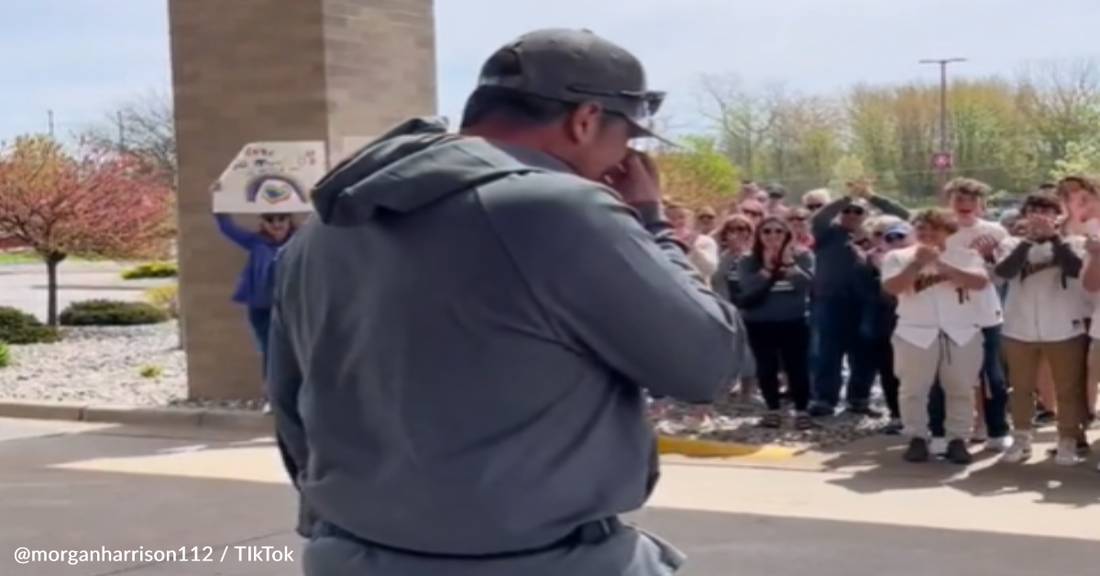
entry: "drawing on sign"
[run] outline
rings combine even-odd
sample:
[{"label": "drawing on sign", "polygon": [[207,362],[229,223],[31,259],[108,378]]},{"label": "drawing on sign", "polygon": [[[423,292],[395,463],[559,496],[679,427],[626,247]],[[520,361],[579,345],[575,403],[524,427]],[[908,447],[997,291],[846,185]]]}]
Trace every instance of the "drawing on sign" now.
[{"label": "drawing on sign", "polygon": [[323,142],[269,142],[248,144],[237,155],[223,174],[211,187],[214,213],[243,213],[304,212],[312,209],[307,192],[324,176],[327,167],[325,146]]}]

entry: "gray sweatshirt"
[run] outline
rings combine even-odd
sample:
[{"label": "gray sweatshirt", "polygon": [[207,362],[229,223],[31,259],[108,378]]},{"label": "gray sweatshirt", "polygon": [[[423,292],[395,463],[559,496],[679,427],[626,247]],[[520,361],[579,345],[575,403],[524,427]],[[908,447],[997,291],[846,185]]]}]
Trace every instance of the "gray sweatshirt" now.
[{"label": "gray sweatshirt", "polygon": [[[573,551],[512,561],[443,563],[391,552],[395,548],[426,553],[472,556],[534,549],[558,541],[583,524],[642,508],[659,475],[655,436],[645,412],[647,392],[690,402],[711,402],[740,370],[744,333],[735,311],[705,286],[655,204],[631,208],[597,183],[578,177],[561,161],[540,152],[447,133],[440,123],[417,119],[398,127],[335,168],[312,192],[316,213],[302,226],[277,260],[268,375],[276,428],[288,470],[318,524],[301,526],[302,533],[332,525],[349,535],[341,549],[371,565],[357,568],[361,574],[586,575],[572,566]],[[602,562],[605,573],[622,573],[632,554]],[[415,560],[420,568],[400,568]]]},{"label": "gray sweatshirt", "polygon": [[[740,310],[746,322],[789,321],[804,318],[808,315],[810,288],[814,273],[814,256],[807,251],[797,254],[794,258],[794,266],[773,283],[762,303],[757,306]],[[769,281],[762,271],[761,261],[751,256],[740,260],[739,275],[743,288],[742,297],[748,299],[754,293],[768,285]]]}]

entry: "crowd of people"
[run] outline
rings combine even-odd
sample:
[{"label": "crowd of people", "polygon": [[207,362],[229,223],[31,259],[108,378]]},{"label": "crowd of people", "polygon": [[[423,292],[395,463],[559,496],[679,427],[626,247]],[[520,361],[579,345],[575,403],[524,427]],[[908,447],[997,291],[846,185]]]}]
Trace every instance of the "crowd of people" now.
[{"label": "crowd of people", "polygon": [[[1035,427],[1054,423],[1058,439],[1051,454],[1057,464],[1074,465],[1088,458],[1087,430],[1095,419],[1097,383],[1100,379],[1100,346],[1089,341],[1100,336],[1095,293],[1100,292],[1100,200],[1094,178],[1073,176],[1039,187],[997,221],[983,218],[991,188],[978,180],[959,177],[945,185],[941,206],[915,212],[873,191],[869,181],[852,181],[839,199],[825,189],[807,191],[795,205],[782,187],[745,182],[735,200],[718,210],[708,206],[695,210],[669,201],[665,210],[699,271],[710,278],[711,288],[741,311],[754,363],[743,370],[734,393],[761,396],[766,408],[758,425],[769,428],[784,427],[789,404],[794,429],[807,430],[841,410],[870,418],[885,418],[883,432],[908,436],[907,461],[920,462],[937,456],[961,465],[972,461],[971,444],[979,443],[1011,463],[1030,458]],[[887,414],[870,401],[876,381],[880,387]],[[707,419],[709,410],[701,406],[697,417]]]}]

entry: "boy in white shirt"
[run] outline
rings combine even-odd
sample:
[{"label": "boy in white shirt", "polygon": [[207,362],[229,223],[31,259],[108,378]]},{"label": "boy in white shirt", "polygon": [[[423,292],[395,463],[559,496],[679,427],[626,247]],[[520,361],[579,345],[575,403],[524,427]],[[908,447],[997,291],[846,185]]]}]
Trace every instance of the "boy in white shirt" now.
[{"label": "boy in white shirt", "polygon": [[895,371],[900,381],[899,405],[905,434],[911,438],[903,457],[909,462],[924,462],[930,458],[928,399],[934,383],[938,379],[944,395],[944,423],[947,440],[946,457],[952,463],[967,464],[973,460],[965,442],[971,428],[974,384],[982,367],[982,307],[975,296],[991,283],[981,256],[973,249],[946,246],[948,237],[959,229],[954,217],[947,209],[928,209],[913,218],[916,245],[887,253],[883,258],[881,273],[883,289],[898,298],[897,312],[898,320],[892,341],[895,355]]},{"label": "boy in white shirt", "polygon": [[[1000,298],[995,285],[991,284],[974,296],[978,304],[983,346],[983,363],[980,377],[975,380],[975,397],[979,420],[971,437],[985,442],[987,450],[1000,452],[1009,448],[1012,440],[1007,416],[1008,388],[1002,367],[1001,346],[1002,311]],[[945,198],[960,228],[946,241],[949,249],[974,249],[981,255],[988,269],[995,263],[994,251],[1009,235],[1007,230],[999,223],[982,218],[991,188],[983,182],[968,178],[956,178],[944,187]],[[931,431],[933,436],[933,453],[939,454],[944,451],[943,409],[942,390],[938,385],[932,392],[929,406]]]},{"label": "boy in white shirt", "polygon": [[1004,308],[1003,351],[1012,390],[1010,404],[1015,441],[1002,458],[1009,462],[1023,462],[1031,456],[1032,424],[1035,412],[1036,375],[1044,362],[1050,366],[1056,396],[1058,439],[1054,461],[1065,466],[1080,463],[1079,446],[1085,445],[1086,411],[1085,371],[1088,340],[1085,334],[1085,302],[1079,281],[1084,251],[1084,238],[1076,235],[1065,236],[1056,223],[1062,212],[1061,201],[1052,193],[1037,192],[1028,196],[1021,208],[1021,216],[1026,224],[1025,236],[1006,239],[998,250],[998,262],[994,269],[996,275],[1007,282]]}]

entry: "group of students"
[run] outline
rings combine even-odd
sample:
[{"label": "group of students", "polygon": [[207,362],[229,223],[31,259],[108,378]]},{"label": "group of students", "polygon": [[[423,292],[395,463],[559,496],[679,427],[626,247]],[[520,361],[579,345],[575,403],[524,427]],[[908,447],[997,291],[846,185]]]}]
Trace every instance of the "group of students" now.
[{"label": "group of students", "polygon": [[978,441],[1010,463],[1029,459],[1035,425],[1055,422],[1058,440],[1051,454],[1057,464],[1074,465],[1087,459],[1087,431],[1095,417],[1096,382],[1100,381],[1100,346],[1091,343],[1100,336],[1099,307],[1093,304],[1100,289],[1100,190],[1091,176],[1073,176],[1040,187],[998,222],[982,218],[991,188],[977,179],[954,179],[943,188],[943,206],[912,213],[898,203],[875,194],[867,181],[851,182],[845,196],[832,200],[827,189],[807,192],[798,207],[785,206],[781,188],[760,189],[749,182],[723,215],[706,207],[696,213],[672,202],[665,208],[701,273],[711,276],[711,287],[741,311],[754,364],[744,370],[738,388],[744,394],[758,388],[767,409],[758,424],[772,429],[784,426],[786,398],[793,407],[792,425],[798,430],[816,427],[816,419],[836,414],[844,390],[846,412],[880,418],[870,401],[873,383],[879,381],[890,418],[884,431],[909,437],[904,459],[917,463],[937,456],[961,465],[973,461],[969,445]]}]

